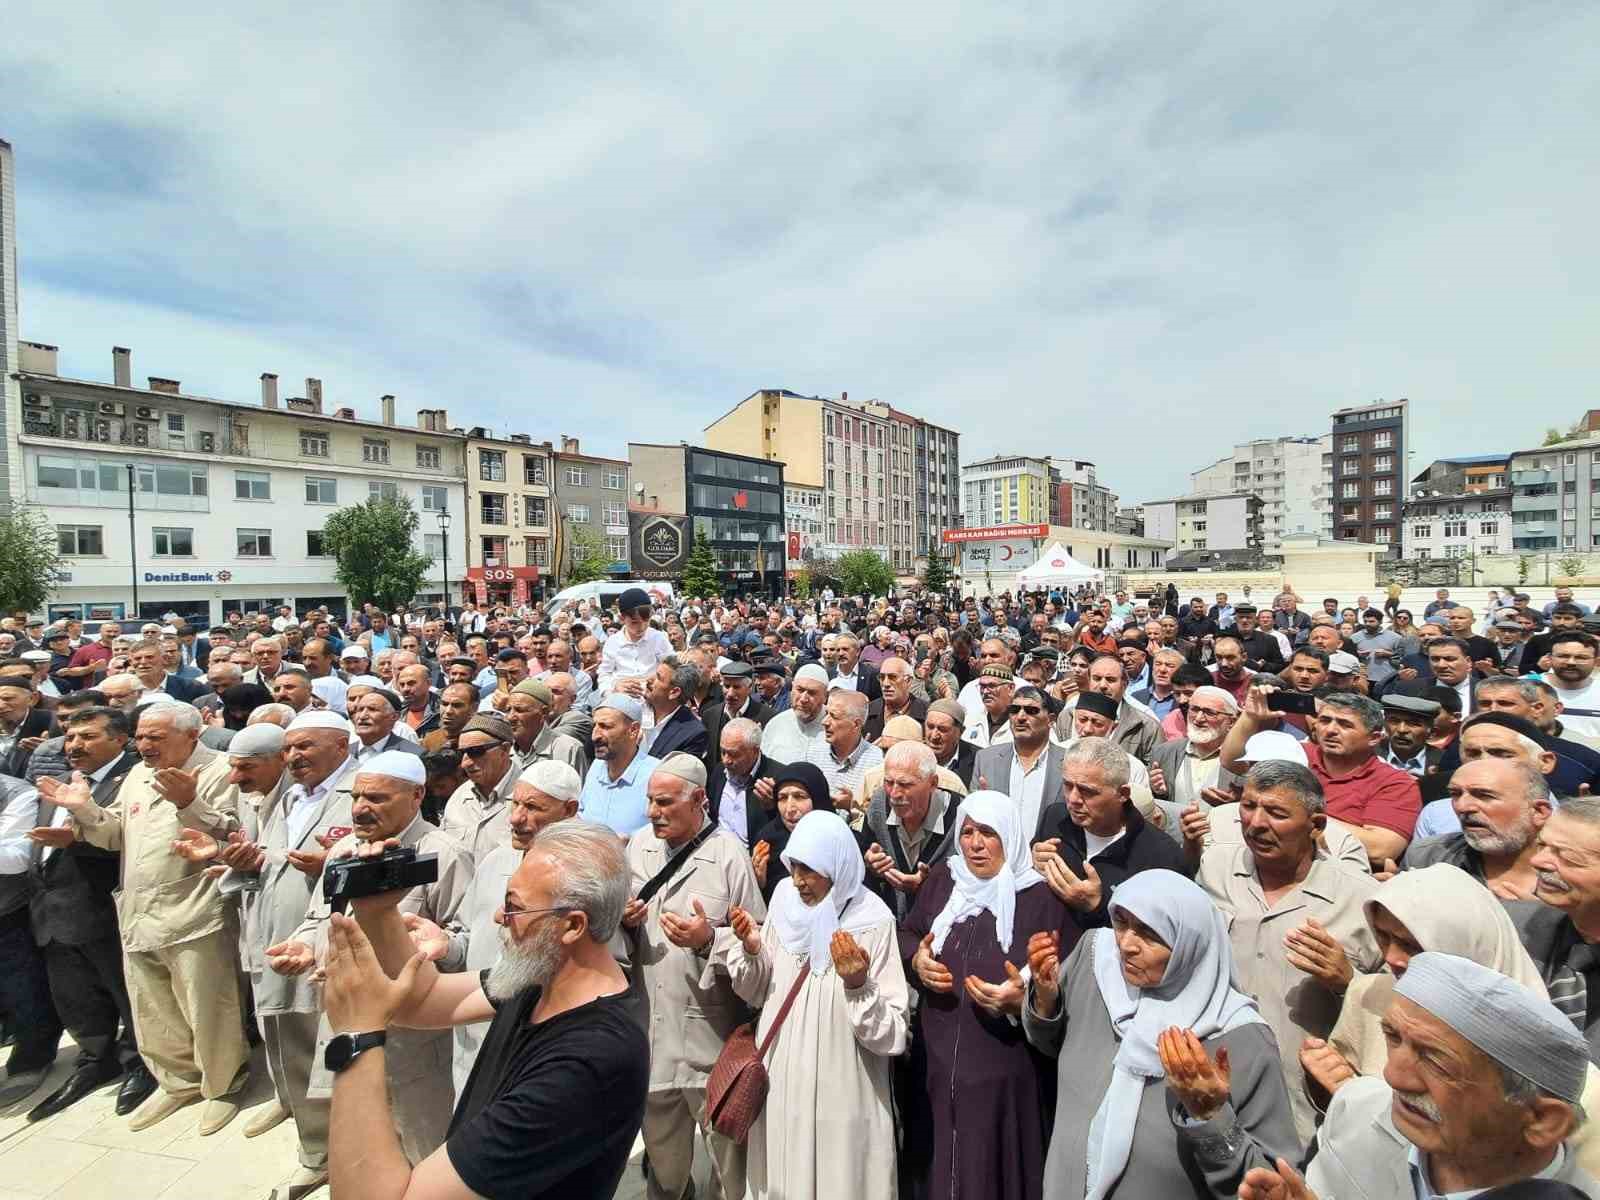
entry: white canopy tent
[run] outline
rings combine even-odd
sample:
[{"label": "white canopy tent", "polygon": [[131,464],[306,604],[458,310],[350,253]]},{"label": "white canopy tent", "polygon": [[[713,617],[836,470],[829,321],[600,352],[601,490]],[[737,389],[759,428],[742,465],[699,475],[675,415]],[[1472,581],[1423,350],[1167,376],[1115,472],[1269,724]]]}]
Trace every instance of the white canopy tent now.
[{"label": "white canopy tent", "polygon": [[1087,584],[1104,584],[1104,571],[1076,561],[1059,542],[1055,542],[1033,564],[1017,574],[1016,581],[1018,587],[1024,589],[1072,586]]}]

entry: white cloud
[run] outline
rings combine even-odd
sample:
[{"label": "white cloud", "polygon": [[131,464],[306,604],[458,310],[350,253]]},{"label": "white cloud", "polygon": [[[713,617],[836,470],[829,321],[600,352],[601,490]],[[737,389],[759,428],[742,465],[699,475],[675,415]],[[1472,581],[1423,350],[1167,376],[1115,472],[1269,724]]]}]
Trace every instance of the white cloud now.
[{"label": "white cloud", "polygon": [[12,16],[0,76],[21,82],[5,129],[18,154],[25,336],[61,343],[69,370],[105,376],[111,343],[134,345],[137,371],[179,377],[198,391],[249,400],[259,371],[324,378],[329,400],[372,411],[381,391],[467,420],[620,451],[626,440],[684,439],[757,386],[879,397],[963,431],[966,457],[1027,447],[1090,459],[1127,500],[1184,488],[1187,474],[1246,436],[1323,432],[1332,407],[1409,394],[1420,456],[1510,449],[1577,415],[1594,372],[1600,159],[1592,133],[1600,12],[1584,6],[1239,7],[1233,13],[1146,4],[1083,13],[1055,6],[809,5],[803,9],[614,5],[349,5],[311,17],[172,4],[150,12],[26,2]]}]

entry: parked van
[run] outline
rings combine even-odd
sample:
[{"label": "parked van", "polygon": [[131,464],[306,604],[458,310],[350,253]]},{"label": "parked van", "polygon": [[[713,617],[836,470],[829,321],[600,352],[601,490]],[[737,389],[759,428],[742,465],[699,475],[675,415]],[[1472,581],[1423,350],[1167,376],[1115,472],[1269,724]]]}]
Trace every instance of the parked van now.
[{"label": "parked van", "polygon": [[641,588],[651,595],[652,604],[659,606],[669,604],[674,598],[673,586],[666,581],[621,580],[608,579],[574,585],[559,592],[546,606],[547,618],[554,619],[584,601],[590,602],[591,608],[610,609],[624,592],[632,588]]}]

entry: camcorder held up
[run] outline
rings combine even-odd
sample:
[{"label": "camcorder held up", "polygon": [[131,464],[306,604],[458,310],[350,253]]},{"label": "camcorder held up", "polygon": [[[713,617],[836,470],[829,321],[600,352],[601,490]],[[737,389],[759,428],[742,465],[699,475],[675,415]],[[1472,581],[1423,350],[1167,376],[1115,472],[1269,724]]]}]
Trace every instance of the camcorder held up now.
[{"label": "camcorder held up", "polygon": [[433,883],[438,879],[438,854],[420,854],[413,848],[397,847],[372,858],[343,858],[327,863],[323,873],[323,892],[333,912],[344,913],[352,900]]}]

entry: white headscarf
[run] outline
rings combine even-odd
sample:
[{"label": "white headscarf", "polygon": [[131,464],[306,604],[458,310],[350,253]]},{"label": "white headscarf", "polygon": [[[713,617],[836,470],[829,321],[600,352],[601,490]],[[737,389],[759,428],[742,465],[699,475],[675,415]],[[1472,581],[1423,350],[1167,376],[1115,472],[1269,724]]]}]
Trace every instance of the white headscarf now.
[{"label": "white headscarf", "polygon": [[864,888],[865,866],[861,850],[845,821],[835,812],[815,810],[803,816],[796,825],[780,858],[792,870],[796,862],[831,879],[832,885],[828,895],[811,908],[800,897],[791,878],[782,879],[775,891],[767,916],[776,929],[780,943],[792,954],[808,956],[811,974],[822,975],[832,967],[831,938],[837,929],[855,934],[896,921],[892,913],[878,896]]},{"label": "white headscarf", "polygon": [[1034,870],[1028,843],[1020,827],[1016,804],[1008,795],[990,790],[973,792],[962,801],[956,820],[957,839],[967,819],[998,833],[1005,858],[1001,870],[988,880],[976,877],[959,851],[947,860],[955,888],[932,924],[932,952],[938,956],[953,926],[986,910],[994,915],[998,942],[1002,951],[1010,952],[1017,893],[1042,882],[1041,876]]},{"label": "white headscarf", "polygon": [[1091,1122],[1088,1140],[1088,1187],[1085,1200],[1101,1200],[1111,1191],[1126,1167],[1144,1086],[1164,1077],[1156,1040],[1168,1027],[1190,1028],[1201,1041],[1246,1024],[1264,1022],[1252,999],[1232,986],[1232,954],[1225,918],[1197,884],[1169,869],[1139,872],[1118,886],[1110,907],[1113,914],[1119,909],[1152,929],[1172,951],[1161,984],[1152,989],[1132,988],[1126,981],[1113,929],[1096,930],[1092,949],[1096,982],[1119,1042],[1111,1083]]}]

